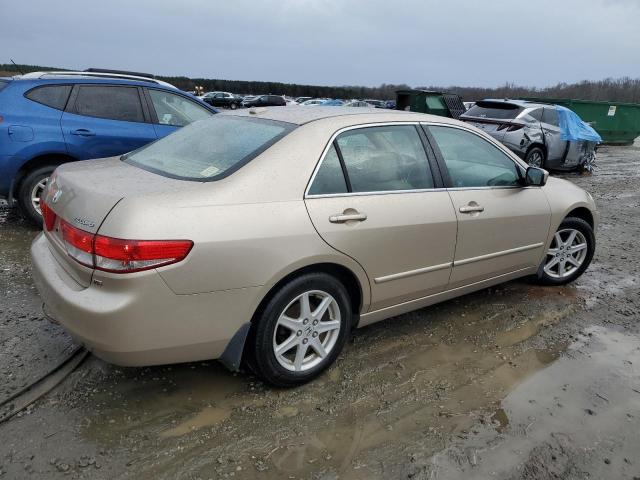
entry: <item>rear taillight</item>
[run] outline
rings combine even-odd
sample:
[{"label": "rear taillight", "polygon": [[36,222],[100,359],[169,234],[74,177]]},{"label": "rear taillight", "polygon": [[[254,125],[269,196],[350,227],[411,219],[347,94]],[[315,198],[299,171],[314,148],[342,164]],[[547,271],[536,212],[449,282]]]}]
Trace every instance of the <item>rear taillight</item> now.
[{"label": "rear taillight", "polygon": [[181,261],[185,258],[193,246],[193,242],[186,240],[165,240],[161,241],[129,240],[118,239],[97,235],[94,242],[95,268],[106,271],[117,273],[123,273],[139,271],[167,265]]},{"label": "rear taillight", "polygon": [[113,238],[90,233],[77,228],[65,221],[61,220],[62,235],[67,253],[75,260],[81,264],[99,270],[116,273],[132,273],[164,266],[182,261],[188,254],[193,246],[193,242],[189,240],[129,240]]},{"label": "rear taillight", "polygon": [[47,231],[51,231],[54,227],[56,219],[56,215],[50,207],[43,201],[41,201],[41,211],[42,213],[44,226]]},{"label": "rear taillight", "polygon": [[93,248],[94,234],[78,229],[67,222],[61,219],[60,226],[65,247],[67,252],[73,259],[82,264],[89,267],[93,267]]}]

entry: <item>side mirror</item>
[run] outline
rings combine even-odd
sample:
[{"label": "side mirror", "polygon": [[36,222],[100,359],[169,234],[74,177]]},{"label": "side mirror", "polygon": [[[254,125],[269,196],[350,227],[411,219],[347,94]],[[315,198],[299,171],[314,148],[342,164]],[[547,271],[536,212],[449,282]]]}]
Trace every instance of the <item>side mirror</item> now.
[{"label": "side mirror", "polygon": [[536,167],[531,166],[527,168],[525,176],[525,184],[528,186],[543,186],[546,184],[549,174],[546,170]]}]

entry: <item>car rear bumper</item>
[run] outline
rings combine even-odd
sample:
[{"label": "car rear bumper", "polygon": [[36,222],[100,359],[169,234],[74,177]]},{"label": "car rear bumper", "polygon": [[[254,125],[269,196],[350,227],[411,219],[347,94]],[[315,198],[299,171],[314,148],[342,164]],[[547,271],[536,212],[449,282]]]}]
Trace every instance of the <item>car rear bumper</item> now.
[{"label": "car rear bumper", "polygon": [[258,300],[258,287],[189,295],[178,295],[172,292],[155,270],[104,278],[101,285],[92,284],[88,287],[83,287],[70,277],[50,250],[49,241],[41,233],[33,242],[31,248],[34,281],[43,301],[46,314],[61,325],[79,342],[97,356],[111,363],[126,366],[141,366],[183,362],[219,358],[234,335],[251,317]]}]

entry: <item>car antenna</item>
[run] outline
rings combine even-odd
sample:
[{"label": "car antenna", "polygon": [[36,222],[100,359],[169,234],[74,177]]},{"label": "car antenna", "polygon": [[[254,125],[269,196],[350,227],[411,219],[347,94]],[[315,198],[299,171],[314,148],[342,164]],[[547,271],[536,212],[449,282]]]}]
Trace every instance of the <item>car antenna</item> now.
[{"label": "car antenna", "polygon": [[25,75],[25,74],[20,68],[13,60],[14,59],[10,59],[11,62],[20,73],[21,75]]}]

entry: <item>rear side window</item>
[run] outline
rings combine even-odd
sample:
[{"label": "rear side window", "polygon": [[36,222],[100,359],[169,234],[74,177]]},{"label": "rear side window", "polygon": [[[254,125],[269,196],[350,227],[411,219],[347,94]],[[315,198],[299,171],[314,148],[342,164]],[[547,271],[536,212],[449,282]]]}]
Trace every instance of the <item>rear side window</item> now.
[{"label": "rear side window", "polygon": [[308,192],[311,195],[335,194],[346,193],[348,191],[341,164],[333,143],[325,156],[321,165],[315,176],[314,180]]},{"label": "rear side window", "polygon": [[555,126],[559,126],[559,124],[557,112],[555,108],[544,108],[543,114],[542,117],[542,122],[545,123]]},{"label": "rear side window", "polygon": [[[70,85],[48,85],[34,88],[25,94],[26,98],[35,102],[60,110],[64,109],[72,88]],[[2,87],[2,83],[0,83],[0,90]]]},{"label": "rear side window", "polygon": [[[192,122],[206,118],[212,115],[212,112],[194,102],[183,97],[166,91],[161,90],[149,89],[150,97],[158,119],[158,123],[166,125],[179,126],[179,127],[187,125]],[[219,93],[213,98],[222,98],[223,94]]]},{"label": "rear side window", "polygon": [[529,115],[535,119],[535,120],[540,121],[542,120],[542,116],[543,110],[542,108],[538,108],[529,112],[528,115]]},{"label": "rear side window", "polygon": [[503,152],[486,140],[471,132],[457,128],[434,126],[429,126],[429,131],[433,134],[449,174],[453,188],[476,187],[513,186],[519,185],[519,174],[515,163]]},{"label": "rear side window", "polygon": [[206,120],[193,123],[155,142],[122,157],[123,161],[155,173],[172,178],[201,181],[210,181],[226,177],[247,163],[294,129],[296,125],[263,119],[215,115]]},{"label": "rear side window", "polygon": [[134,122],[143,122],[144,118],[137,87],[104,86],[100,85],[82,85],[79,88],[74,107],[74,113],[87,116],[115,120]]},{"label": "rear side window", "polygon": [[434,184],[426,154],[418,133],[414,125],[391,125],[389,126],[372,127],[350,130],[338,136],[336,142],[344,163],[352,192],[377,192],[434,188]]},{"label": "rear side window", "polygon": [[495,102],[487,102],[481,101],[472,106],[464,115],[478,118],[501,119],[515,119],[523,109],[516,105],[507,103]]}]

